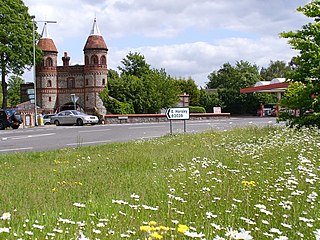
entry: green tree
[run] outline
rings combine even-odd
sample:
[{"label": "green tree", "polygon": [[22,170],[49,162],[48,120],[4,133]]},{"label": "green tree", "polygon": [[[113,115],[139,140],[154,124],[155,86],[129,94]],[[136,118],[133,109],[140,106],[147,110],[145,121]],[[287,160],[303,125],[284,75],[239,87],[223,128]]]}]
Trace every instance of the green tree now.
[{"label": "green tree", "polygon": [[189,94],[189,105],[191,106],[195,106],[199,105],[199,102],[200,92],[194,80],[191,77],[186,80],[187,79],[180,79],[176,80],[176,81],[182,95],[184,93]]},{"label": "green tree", "polygon": [[[320,48],[319,44],[320,40],[320,0],[313,0],[305,5],[298,8],[297,10],[314,21],[302,26],[302,29],[295,31],[284,32],[279,35],[282,37],[288,39],[288,42],[294,49],[299,51],[299,55],[292,58],[291,63],[293,69],[287,75],[292,82],[301,82],[294,85],[289,89],[285,99],[281,102],[281,106],[285,108],[291,108],[295,106],[292,102],[297,103],[303,103],[304,105],[297,120],[292,122],[293,124],[302,125],[312,125],[312,119],[314,119],[314,123],[320,127],[320,123],[317,111],[319,111],[319,95],[320,73]],[[313,116],[305,115],[303,111],[309,109],[313,109],[315,112]],[[281,119],[285,120],[288,116],[282,114]]]},{"label": "green tree", "polygon": [[[135,113],[157,113],[163,108],[164,108],[176,105],[179,99],[178,95],[180,90],[176,86],[174,79],[167,75],[164,69],[151,69],[149,64],[146,62],[144,57],[138,53],[129,53],[121,62],[124,66],[119,66],[120,74],[113,70],[109,70],[107,89],[102,96],[103,102],[108,103],[107,97],[118,100],[117,106],[120,106],[119,103],[125,103],[130,104],[133,108]],[[115,114],[115,110],[111,109],[106,106],[107,110]],[[131,108],[123,107],[125,109],[129,109]]]},{"label": "green tree", "polygon": [[198,92],[200,93],[199,100],[199,105],[205,108],[206,112],[213,112],[213,107],[219,106],[222,107],[221,102],[219,98],[219,96],[217,92],[214,92],[210,93],[203,89],[202,89]]},{"label": "green tree", "polygon": [[220,101],[223,107],[223,111],[225,111],[237,114],[243,114],[247,113],[254,114],[259,105],[259,102],[256,96],[252,93],[240,94],[240,88],[252,87],[256,82],[260,81],[261,78],[258,70],[258,66],[253,65],[246,61],[237,61],[234,67],[229,63],[225,63],[222,68],[217,71],[213,71],[208,77],[209,81],[207,84],[207,88],[217,89]]},{"label": "green tree", "polygon": [[20,85],[25,83],[25,82],[21,77],[17,76],[10,76],[8,83],[8,105],[11,107],[21,103],[20,92]]},{"label": "green tree", "polygon": [[146,63],[145,57],[139,53],[135,52],[135,53],[130,52],[121,62],[123,66],[118,66],[119,71],[120,70],[122,76],[124,74],[138,76],[136,77],[141,77],[146,74],[150,71],[150,65]]},{"label": "green tree", "polygon": [[266,81],[270,81],[275,78],[285,78],[287,73],[291,70],[290,66],[288,65],[283,61],[278,61],[280,60],[274,61],[271,60],[268,67],[266,68],[262,67],[260,71],[260,75],[263,80]]},{"label": "green tree", "polygon": [[22,0],[0,0],[0,65],[3,99],[2,104],[2,108],[7,108],[8,98],[6,76],[13,73],[18,75],[22,74],[26,67],[31,66],[33,62],[33,25],[32,18],[28,12],[28,8],[24,4]]},{"label": "green tree", "polygon": [[0,101],[1,103],[3,98],[2,87],[2,83],[0,80]]}]

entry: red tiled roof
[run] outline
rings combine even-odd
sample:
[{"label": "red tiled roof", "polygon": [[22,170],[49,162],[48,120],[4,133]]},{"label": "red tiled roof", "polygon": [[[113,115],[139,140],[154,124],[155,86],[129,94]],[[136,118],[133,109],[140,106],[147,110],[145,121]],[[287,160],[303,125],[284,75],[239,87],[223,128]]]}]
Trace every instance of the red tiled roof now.
[{"label": "red tiled roof", "polygon": [[52,39],[48,38],[41,38],[38,43],[39,48],[43,51],[52,52],[58,53],[57,49]]},{"label": "red tiled roof", "polygon": [[84,50],[89,49],[102,49],[107,50],[107,46],[102,36],[98,35],[90,35],[88,38],[84,48]]}]

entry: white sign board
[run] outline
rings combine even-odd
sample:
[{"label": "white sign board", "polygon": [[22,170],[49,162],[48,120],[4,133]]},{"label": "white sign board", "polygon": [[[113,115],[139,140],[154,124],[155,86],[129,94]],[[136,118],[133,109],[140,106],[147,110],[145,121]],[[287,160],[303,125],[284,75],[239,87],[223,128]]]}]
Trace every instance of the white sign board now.
[{"label": "white sign board", "polygon": [[76,103],[78,101],[79,97],[74,94],[71,94],[71,99],[73,103]]},{"label": "white sign board", "polygon": [[213,112],[216,113],[221,113],[221,107],[213,107]]},{"label": "white sign board", "polygon": [[167,108],[166,115],[167,119],[172,120],[188,120],[189,118],[189,108],[169,108],[168,110]]}]

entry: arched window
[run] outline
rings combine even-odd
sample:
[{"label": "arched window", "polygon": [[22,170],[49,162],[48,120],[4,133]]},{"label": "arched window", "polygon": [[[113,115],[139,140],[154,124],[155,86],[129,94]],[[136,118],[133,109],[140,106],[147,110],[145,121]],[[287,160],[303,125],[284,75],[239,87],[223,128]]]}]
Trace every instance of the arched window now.
[{"label": "arched window", "polygon": [[88,79],[84,80],[86,81],[86,85],[89,85],[89,80]]},{"label": "arched window", "polygon": [[89,96],[87,96],[86,99],[86,101],[89,101]]},{"label": "arched window", "polygon": [[103,56],[101,56],[100,61],[101,65],[106,65],[106,58],[103,54]]},{"label": "arched window", "polygon": [[52,82],[53,81],[49,80],[47,82],[47,87],[52,87]]},{"label": "arched window", "polygon": [[91,64],[97,65],[98,63],[98,57],[95,55],[94,54],[91,58]]},{"label": "arched window", "polygon": [[102,79],[102,85],[105,85],[106,83],[105,79]]},{"label": "arched window", "polygon": [[67,84],[68,88],[75,88],[75,79],[73,78],[68,78],[67,80]]},{"label": "arched window", "polygon": [[85,65],[89,65],[89,57],[87,56],[85,56]]},{"label": "arched window", "polygon": [[52,100],[51,96],[49,96],[48,101],[51,102]]},{"label": "arched window", "polygon": [[52,67],[53,66],[53,62],[52,58],[48,57],[46,60],[46,67]]}]

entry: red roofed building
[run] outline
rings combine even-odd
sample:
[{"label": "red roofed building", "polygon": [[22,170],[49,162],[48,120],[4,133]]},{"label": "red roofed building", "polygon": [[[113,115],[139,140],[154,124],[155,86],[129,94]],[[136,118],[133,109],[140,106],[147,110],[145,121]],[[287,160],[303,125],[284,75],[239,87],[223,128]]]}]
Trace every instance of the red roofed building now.
[{"label": "red roofed building", "polygon": [[63,65],[57,67],[57,58],[58,52],[53,40],[48,33],[46,24],[44,27],[41,38],[38,43],[39,48],[43,50],[43,61],[36,68],[36,75],[37,105],[45,112],[54,112],[72,108],[73,110],[75,107],[71,99],[71,94],[79,98],[77,102],[76,108],[82,110],[87,113],[94,113],[105,114],[106,110],[101,99],[100,100],[99,94],[105,87],[107,83],[107,58],[108,48],[99,30],[96,19],[94,19],[93,27],[84,47],[84,65],[69,65],[70,59],[66,51],[62,57]]}]

